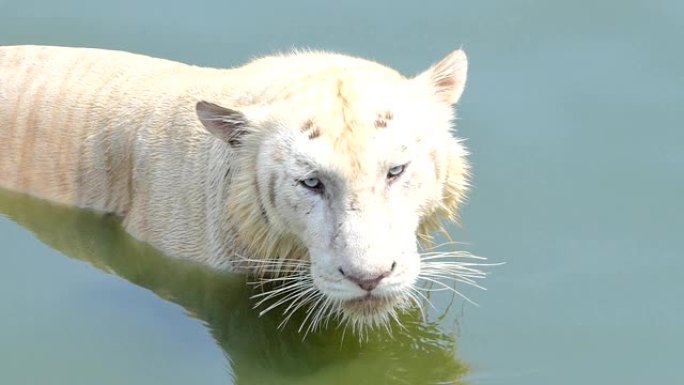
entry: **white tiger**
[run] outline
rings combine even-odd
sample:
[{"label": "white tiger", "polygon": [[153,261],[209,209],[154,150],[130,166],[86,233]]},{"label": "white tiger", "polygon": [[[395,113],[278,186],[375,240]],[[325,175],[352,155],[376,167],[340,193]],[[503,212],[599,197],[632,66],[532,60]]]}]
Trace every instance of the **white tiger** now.
[{"label": "white tiger", "polygon": [[353,57],[320,52],[303,52],[265,57],[233,69],[204,68],[123,52],[78,48],[17,46],[0,48],[0,186],[53,201],[122,215],[127,232],[173,256],[190,259],[219,268],[255,270],[260,273],[293,274],[289,283],[266,296],[289,305],[288,312],[309,303],[315,307],[314,322],[336,313],[359,325],[384,323],[415,296],[415,283],[422,269],[417,242],[429,238],[429,232],[440,227],[441,219],[454,219],[468,187],[468,165],[464,146],[450,134],[453,109],[465,86],[467,67],[466,55],[458,49],[416,77],[410,78],[377,63]]}]

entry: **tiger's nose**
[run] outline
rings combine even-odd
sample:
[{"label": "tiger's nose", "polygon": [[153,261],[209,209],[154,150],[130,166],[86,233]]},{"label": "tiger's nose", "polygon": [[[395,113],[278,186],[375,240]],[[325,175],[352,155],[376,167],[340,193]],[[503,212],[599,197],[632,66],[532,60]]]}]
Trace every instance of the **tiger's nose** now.
[{"label": "tiger's nose", "polygon": [[341,267],[337,269],[343,277],[344,276],[348,280],[356,284],[364,290],[369,292],[375,289],[383,279],[389,276],[394,270],[396,266],[396,262],[393,262],[390,268],[378,275],[372,278],[360,278],[357,276],[351,274],[347,274]]}]

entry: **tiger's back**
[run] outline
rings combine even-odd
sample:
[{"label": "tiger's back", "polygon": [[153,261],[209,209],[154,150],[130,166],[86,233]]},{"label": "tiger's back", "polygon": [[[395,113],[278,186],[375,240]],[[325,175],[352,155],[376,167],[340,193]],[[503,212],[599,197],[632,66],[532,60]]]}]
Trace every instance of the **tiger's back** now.
[{"label": "tiger's back", "polygon": [[[107,50],[28,46],[0,47],[0,186],[61,203],[120,213],[127,211],[130,202],[133,161],[131,148],[140,122],[134,123],[147,111],[139,111],[139,105],[153,89],[159,90],[165,84],[157,80],[188,67],[184,64],[127,53]],[[155,87],[148,86],[155,81]]]}]

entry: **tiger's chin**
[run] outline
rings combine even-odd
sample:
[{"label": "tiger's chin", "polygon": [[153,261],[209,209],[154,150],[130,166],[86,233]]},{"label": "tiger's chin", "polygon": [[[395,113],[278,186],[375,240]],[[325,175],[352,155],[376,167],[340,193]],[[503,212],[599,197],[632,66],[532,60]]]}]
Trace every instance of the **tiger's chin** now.
[{"label": "tiger's chin", "polygon": [[408,307],[408,301],[406,297],[401,295],[385,296],[380,296],[369,294],[364,296],[343,301],[340,304],[344,319],[351,324],[353,328],[364,329],[365,327],[386,326],[392,319],[396,319],[399,312]]}]

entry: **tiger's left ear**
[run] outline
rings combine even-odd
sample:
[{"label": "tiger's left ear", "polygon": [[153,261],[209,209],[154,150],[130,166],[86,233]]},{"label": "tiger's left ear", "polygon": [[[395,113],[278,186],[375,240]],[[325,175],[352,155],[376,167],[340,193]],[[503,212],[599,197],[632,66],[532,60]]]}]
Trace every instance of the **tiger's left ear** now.
[{"label": "tiger's left ear", "polygon": [[206,129],[212,134],[232,146],[236,146],[240,144],[242,137],[246,132],[249,122],[243,113],[239,111],[227,108],[211,103],[205,101],[201,101],[196,104],[196,112],[199,119]]},{"label": "tiger's left ear", "polygon": [[466,81],[468,63],[466,55],[463,51],[459,49],[451,53],[424,72],[417,76],[417,81],[426,82],[432,87],[434,92],[438,99],[450,105],[455,104],[459,99],[464,89]]}]

